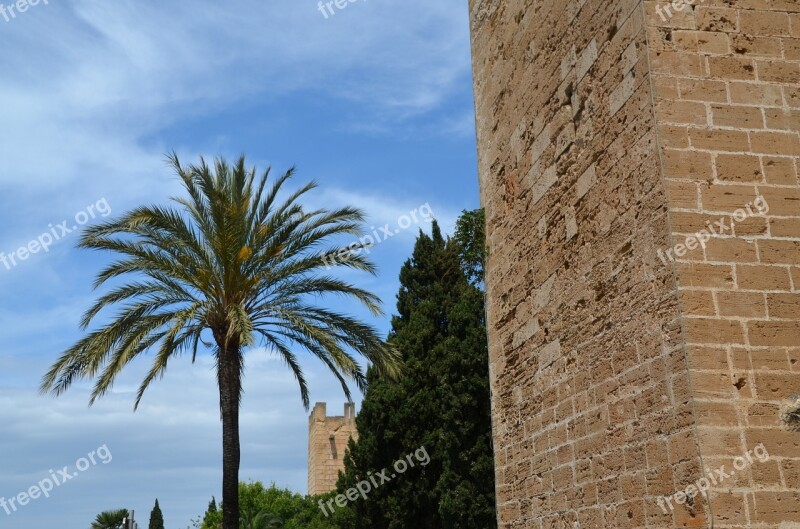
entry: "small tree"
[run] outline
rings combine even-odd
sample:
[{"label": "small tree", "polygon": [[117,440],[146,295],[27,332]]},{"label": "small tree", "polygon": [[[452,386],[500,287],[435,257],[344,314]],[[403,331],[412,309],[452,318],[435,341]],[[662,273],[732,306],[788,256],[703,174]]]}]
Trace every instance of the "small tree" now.
[{"label": "small tree", "polygon": [[97,515],[96,519],[91,525],[91,529],[121,529],[124,519],[128,517],[129,513],[126,509],[118,509],[120,510],[105,511]]},{"label": "small tree", "polygon": [[457,221],[454,238],[465,274],[474,285],[481,286],[484,281],[484,269],[487,253],[485,238],[485,209],[479,209],[470,211],[465,210]]},{"label": "small tree", "polygon": [[215,497],[212,496],[212,500],[209,503],[205,516],[215,515],[218,511],[218,507],[217,506]]},{"label": "small tree", "polygon": [[240,525],[241,529],[283,529],[283,523],[281,519],[273,515],[266,509],[258,512],[253,512],[243,511]]},{"label": "small tree", "polygon": [[[333,516],[323,514],[318,505],[320,499],[335,497],[335,492],[322,496],[303,496],[288,489],[278,487],[274,484],[266,488],[261,482],[252,482],[248,483],[240,483],[239,494],[241,509],[240,529],[353,529],[353,523],[349,521],[350,510],[346,508],[338,509]],[[196,529],[220,529],[223,515],[214,501],[200,522],[196,524]]]},{"label": "small tree", "polygon": [[151,513],[149,525],[149,529],[164,529],[163,515],[159,505],[158,499],[156,499],[154,508]]}]

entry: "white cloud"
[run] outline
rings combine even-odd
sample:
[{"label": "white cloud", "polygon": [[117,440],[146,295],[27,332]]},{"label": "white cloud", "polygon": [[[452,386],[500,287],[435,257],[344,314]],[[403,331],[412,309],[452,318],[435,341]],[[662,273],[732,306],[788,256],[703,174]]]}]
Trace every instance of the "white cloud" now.
[{"label": "white cloud", "polygon": [[[421,228],[425,232],[430,232],[430,222],[425,220],[425,216],[430,211],[446,232],[449,227],[454,226],[459,213],[451,211],[444,201],[434,196],[427,197],[425,202],[415,202],[409,197],[388,197],[379,193],[356,190],[346,190],[332,187],[322,190],[319,197],[312,197],[309,203],[313,204],[318,202],[326,207],[341,207],[355,204],[364,211],[367,217],[367,229],[375,228],[381,234],[380,228],[387,224],[392,230],[399,229],[398,222],[411,225],[407,228],[399,231],[396,235],[408,240],[415,240]],[[414,221],[414,213],[418,222]]]}]

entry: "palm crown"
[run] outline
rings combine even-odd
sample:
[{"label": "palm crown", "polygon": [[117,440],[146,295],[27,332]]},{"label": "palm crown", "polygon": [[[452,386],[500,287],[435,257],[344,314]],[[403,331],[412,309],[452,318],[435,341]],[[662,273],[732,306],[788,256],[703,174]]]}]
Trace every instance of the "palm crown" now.
[{"label": "palm crown", "polygon": [[[305,406],[309,404],[308,388],[292,346],[297,344],[322,360],[336,374],[349,398],[348,378],[362,388],[366,377],[347,347],[357,350],[378,368],[396,372],[397,356],[378,336],[375,330],[352,317],[310,304],[310,295],[337,294],[357,299],[374,314],[380,314],[379,299],[371,293],[319,272],[331,264],[324,258],[350,248],[321,246],[337,234],[359,235],[363,214],[355,208],[306,211],[296,201],[317,185],[310,183],[278,203],[278,192],[295,171],[289,170],[266,188],[270,170],[257,183],[255,170],[246,170],[243,156],[233,167],[218,159],[213,170],[204,162],[184,168],[174,154],[169,158],[191,198],[173,198],[181,209],[152,206],[136,209],[119,219],[86,229],[80,247],[117,252],[122,257],[99,273],[94,288],[115,277],[137,275],[145,278],[128,281],[100,297],[84,316],[80,325],[85,330],[103,308],[125,302],[123,310],[108,324],[77,342],[62,355],[45,377],[42,388],[60,395],[77,378],[97,377],[91,401],[106,393],[124,366],[144,351],[158,346],[153,365],[137,394],[136,405],[151,382],[163,374],[171,357],[190,350],[195,359],[204,329],[212,332],[217,348],[253,345],[257,335],[288,364],[297,379]],[[374,273],[374,265],[355,251],[335,264]]]},{"label": "palm crown", "polygon": [[240,525],[241,529],[279,529],[283,527],[283,523],[281,519],[273,515],[268,510],[263,510],[254,513],[250,512],[243,513],[242,519]]},{"label": "palm crown", "polygon": [[121,529],[123,522],[128,516],[128,511],[125,509],[118,509],[120,510],[107,511],[99,513],[91,525],[91,529]]},{"label": "palm crown", "polygon": [[[354,249],[351,245],[338,246],[342,235],[359,236],[364,215],[356,208],[305,210],[297,201],[316,186],[313,182],[280,199],[282,188],[294,172],[293,168],[272,181],[269,168],[259,179],[255,169],[247,169],[243,156],[232,166],[218,158],[211,168],[204,160],[184,168],[174,154],[168,157],[189,196],[176,198],[172,207],[149,206],[136,209],[118,219],[88,228],[81,238],[80,247],[114,252],[119,257],[97,275],[95,288],[115,278],[121,282],[102,295],[83,317],[81,324],[85,331],[103,309],[116,305],[122,309],[106,324],[88,334],[64,352],[42,380],[42,391],[61,395],[76,379],[95,379],[91,403],[109,391],[121,370],[141,353],[154,351],[152,367],[140,386],[135,403],[137,408],[148,385],[163,375],[171,358],[189,352],[194,360],[201,344],[214,348],[220,391],[225,457],[224,486],[231,494],[238,484],[230,475],[235,469],[238,480],[238,408],[245,349],[260,342],[284,360],[298,382],[304,406],[309,407],[308,388],[295,351],[304,349],[328,365],[350,399],[349,380],[363,390],[367,379],[353,353],[361,354],[377,369],[392,377],[399,372],[399,355],[378,336],[376,329],[346,314],[316,305],[320,296],[335,295],[357,300],[374,314],[381,314],[377,296],[323,272],[332,265],[328,256]],[[351,252],[347,259],[334,259],[334,265],[375,273],[374,265],[358,252]],[[237,501],[227,496],[224,502],[239,515]],[[204,340],[204,330],[213,336],[213,342]],[[226,529],[234,521],[225,513]]]}]

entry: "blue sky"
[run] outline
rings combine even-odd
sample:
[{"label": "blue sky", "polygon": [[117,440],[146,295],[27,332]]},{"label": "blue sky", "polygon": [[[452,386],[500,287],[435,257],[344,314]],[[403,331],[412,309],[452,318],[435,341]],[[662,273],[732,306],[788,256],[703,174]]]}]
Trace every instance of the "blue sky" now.
[{"label": "blue sky", "polygon": [[[448,231],[459,211],[478,204],[467,7],[461,0],[357,0],[325,20],[314,0],[154,1],[50,0],[0,23],[0,221],[0,251],[8,255],[66,220],[70,229],[78,212],[104,211],[103,198],[115,215],[142,203],[162,202],[180,191],[163,155],[174,148],[187,163],[203,156],[247,154],[250,163],[280,171],[297,164],[297,184],[316,178],[321,187],[307,200],[313,206],[356,205],[366,210],[373,226],[396,225],[399,216],[428,203]],[[48,365],[79,336],[77,321],[92,299],[91,278],[108,258],[75,250],[76,232],[7,269],[0,262],[0,497],[11,498],[104,445],[114,458],[100,463],[9,515],[0,508],[0,528],[15,529],[38,527],[86,527],[98,511],[121,507],[136,509],[141,526],[145,526],[155,497],[159,498],[169,529],[184,529],[219,491],[221,447],[217,395],[210,358],[175,361],[165,379],[151,389],[138,413],[132,413],[133,392],[147,366],[147,359],[132,365],[109,396],[88,409],[88,384],[79,383],[61,399],[38,396],[37,386]],[[242,420],[242,478],[271,482],[306,492],[307,416],[292,378],[266,350],[249,354]],[[393,312],[399,269],[412,248],[416,225],[373,249],[380,276],[349,278],[381,295],[388,313]],[[344,398],[331,378],[313,362],[306,361],[313,401],[327,401],[331,412],[340,410]],[[389,317],[374,321],[385,332]]]}]

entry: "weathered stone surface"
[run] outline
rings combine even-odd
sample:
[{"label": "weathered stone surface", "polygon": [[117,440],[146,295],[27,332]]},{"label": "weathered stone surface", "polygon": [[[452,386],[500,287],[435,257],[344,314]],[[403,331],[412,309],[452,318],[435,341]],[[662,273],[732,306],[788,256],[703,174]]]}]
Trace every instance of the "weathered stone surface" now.
[{"label": "weathered stone surface", "polygon": [[338,473],[344,469],[344,455],[350,438],[358,440],[355,418],[355,404],[345,404],[344,411],[344,416],[327,417],[325,403],[317,403],[314,408],[309,419],[308,490],[310,495],[323,494],[335,489],[338,477]]},{"label": "weathered stone surface", "polygon": [[[500,527],[666,528],[671,527],[775,528],[800,521],[800,433],[788,432],[780,419],[780,405],[800,388],[800,61],[800,2],[796,0],[697,0],[693,3],[632,0],[470,0],[482,203],[486,206],[489,259],[487,267],[488,317]],[[684,490],[712,469],[746,455],[760,443],[769,452],[769,462],[755,461],[702,496],[661,509],[655,500]]]}]

